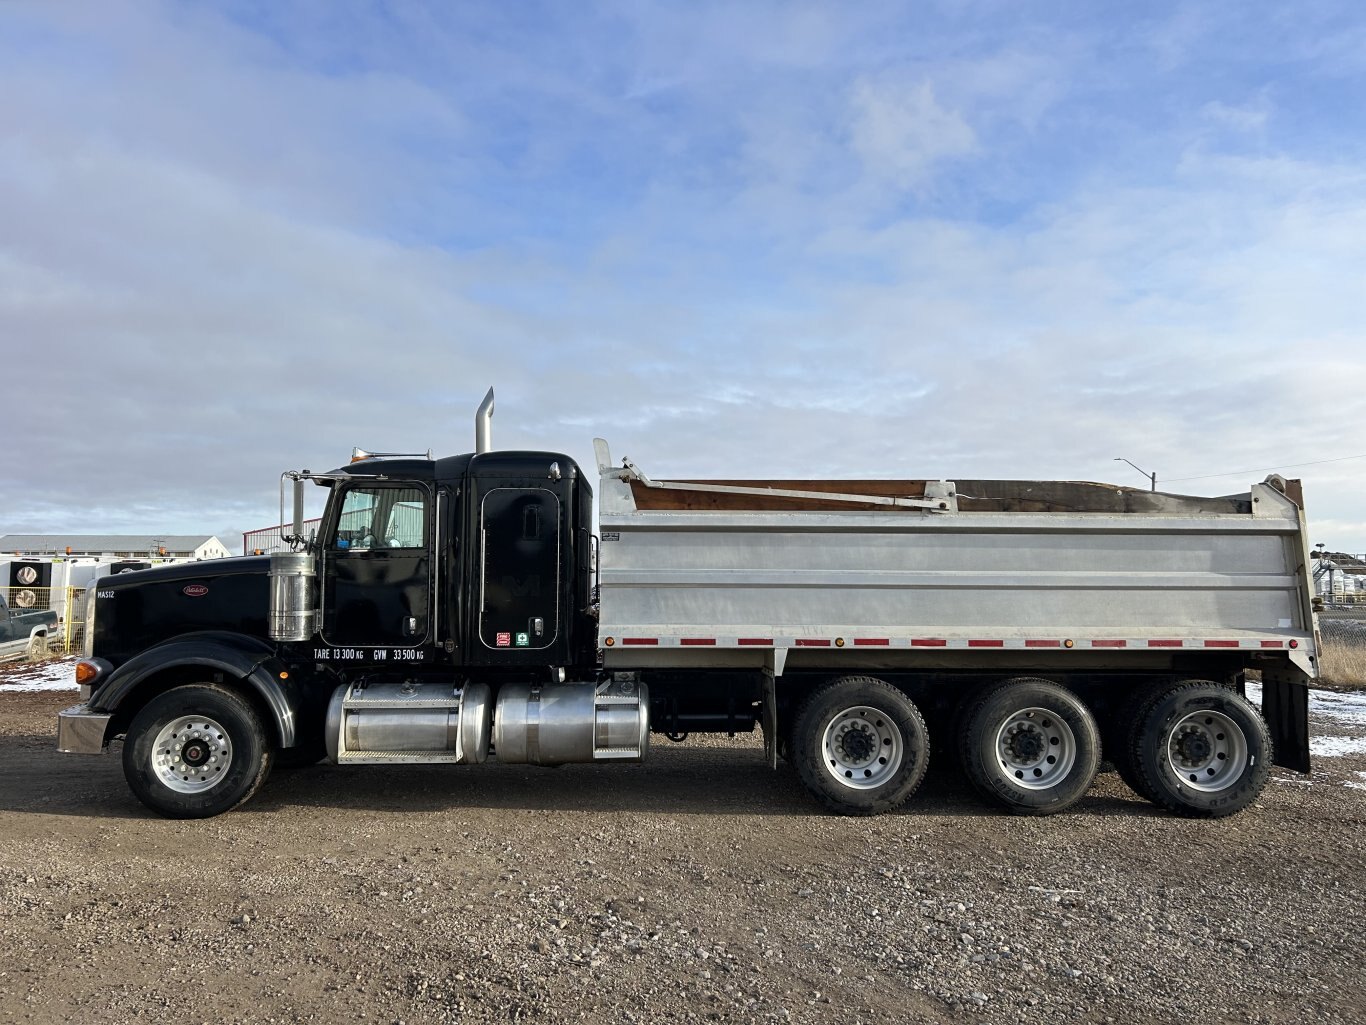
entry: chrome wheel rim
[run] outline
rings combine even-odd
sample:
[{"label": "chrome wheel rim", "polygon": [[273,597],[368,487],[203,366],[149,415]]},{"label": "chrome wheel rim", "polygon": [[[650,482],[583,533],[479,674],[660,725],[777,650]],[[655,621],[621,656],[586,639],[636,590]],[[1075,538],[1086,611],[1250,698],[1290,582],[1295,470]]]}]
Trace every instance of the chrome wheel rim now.
[{"label": "chrome wheel rim", "polygon": [[1016,785],[1029,790],[1044,790],[1057,785],[1067,777],[1076,762],[1078,744],[1072,729],[1056,712],[1040,707],[1029,707],[1010,713],[995,735],[994,754],[1003,772]]},{"label": "chrome wheel rim", "polygon": [[901,732],[887,713],[868,706],[855,706],[837,713],[825,726],[822,742],[823,765],[830,777],[843,786],[857,790],[871,790],[883,785],[897,773],[904,759],[904,744]]},{"label": "chrome wheel rim", "polygon": [[1248,758],[1248,742],[1242,728],[1227,715],[1212,709],[1189,713],[1173,725],[1166,745],[1168,761],[1172,771],[1182,783],[1202,792],[1218,792],[1232,785],[1241,777]]},{"label": "chrome wheel rim", "polygon": [[166,724],[159,732],[154,740],[151,758],[154,774],[168,789],[185,794],[199,793],[211,789],[221,781],[232,760],[233,752],[231,740],[223,726],[214,720],[201,716],[182,716]]}]

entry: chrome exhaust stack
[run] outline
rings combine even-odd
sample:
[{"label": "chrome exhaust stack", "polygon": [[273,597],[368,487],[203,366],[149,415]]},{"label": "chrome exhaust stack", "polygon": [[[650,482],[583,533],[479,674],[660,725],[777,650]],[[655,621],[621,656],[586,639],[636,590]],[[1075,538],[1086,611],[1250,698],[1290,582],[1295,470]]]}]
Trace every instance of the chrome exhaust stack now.
[{"label": "chrome exhaust stack", "polygon": [[475,417],[475,454],[492,451],[491,422],[494,411],[494,391],[491,387],[478,408]]}]

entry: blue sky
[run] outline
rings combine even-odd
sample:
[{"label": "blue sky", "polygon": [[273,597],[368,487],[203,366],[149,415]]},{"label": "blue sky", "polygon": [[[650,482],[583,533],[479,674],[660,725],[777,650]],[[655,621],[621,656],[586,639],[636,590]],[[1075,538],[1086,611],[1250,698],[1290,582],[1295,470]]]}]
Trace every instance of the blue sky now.
[{"label": "blue sky", "polygon": [[0,456],[7,500],[0,532],[156,531],[236,533],[272,521],[280,469],[337,465],[355,443],[378,449],[467,450],[472,410],[489,384],[498,388],[497,443],[562,450],[589,464],[595,433],[655,476],[1063,477],[1143,484],[1121,455],[1191,493],[1234,493],[1273,469],[1305,479],[1314,541],[1366,552],[1361,480],[1366,442],[1366,19],[1353,4],[702,3],[666,4],[19,3],[0,5],[0,310],[11,440]]}]

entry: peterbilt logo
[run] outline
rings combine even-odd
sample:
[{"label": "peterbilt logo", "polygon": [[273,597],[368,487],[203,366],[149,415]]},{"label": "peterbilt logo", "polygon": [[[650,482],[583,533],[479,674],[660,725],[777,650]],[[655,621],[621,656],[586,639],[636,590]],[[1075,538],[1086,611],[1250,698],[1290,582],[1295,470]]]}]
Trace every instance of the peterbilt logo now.
[{"label": "peterbilt logo", "polygon": [[200,597],[206,595],[209,591],[208,586],[201,584],[190,584],[183,588],[182,593],[189,597]]}]

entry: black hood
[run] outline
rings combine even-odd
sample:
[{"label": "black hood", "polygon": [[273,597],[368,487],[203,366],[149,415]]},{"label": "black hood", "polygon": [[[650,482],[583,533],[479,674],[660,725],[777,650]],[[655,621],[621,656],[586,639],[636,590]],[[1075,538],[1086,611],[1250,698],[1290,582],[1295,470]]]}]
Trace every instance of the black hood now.
[{"label": "black hood", "polygon": [[179,581],[190,582],[202,581],[206,582],[224,577],[244,575],[268,575],[270,556],[247,556],[161,565],[139,570],[133,570],[99,578],[95,585],[100,588],[118,588]]},{"label": "black hood", "polygon": [[94,654],[118,664],[147,647],[174,636],[201,631],[228,631],[267,640],[270,557],[251,556],[158,566],[99,578],[96,583]]}]

